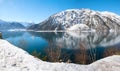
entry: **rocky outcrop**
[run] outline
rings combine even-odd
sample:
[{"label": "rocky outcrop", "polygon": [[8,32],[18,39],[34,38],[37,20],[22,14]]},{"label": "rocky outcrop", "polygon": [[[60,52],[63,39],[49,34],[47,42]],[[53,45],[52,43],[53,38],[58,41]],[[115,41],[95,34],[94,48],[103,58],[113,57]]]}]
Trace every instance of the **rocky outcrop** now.
[{"label": "rocky outcrop", "polygon": [[66,63],[51,63],[42,61],[30,55],[25,51],[23,51],[23,50],[19,48],[14,46],[8,42],[4,40],[1,40],[0,38],[0,71],[120,71],[120,56],[118,55],[111,56],[95,62],[89,65],[81,65]]}]

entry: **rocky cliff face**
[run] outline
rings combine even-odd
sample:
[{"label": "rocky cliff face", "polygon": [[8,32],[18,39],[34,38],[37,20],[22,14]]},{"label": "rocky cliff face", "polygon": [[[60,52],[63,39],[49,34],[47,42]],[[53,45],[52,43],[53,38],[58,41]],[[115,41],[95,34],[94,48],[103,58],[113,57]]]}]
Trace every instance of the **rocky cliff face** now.
[{"label": "rocky cliff face", "polygon": [[62,12],[55,14],[51,16],[46,20],[43,22],[36,25],[31,26],[27,29],[38,30],[67,30],[73,26],[77,24],[83,24],[87,26],[91,29],[98,30],[110,30],[115,29],[115,30],[119,29],[120,25],[120,16],[116,14],[109,12],[102,12],[86,9],[73,9],[69,10],[63,11]]}]

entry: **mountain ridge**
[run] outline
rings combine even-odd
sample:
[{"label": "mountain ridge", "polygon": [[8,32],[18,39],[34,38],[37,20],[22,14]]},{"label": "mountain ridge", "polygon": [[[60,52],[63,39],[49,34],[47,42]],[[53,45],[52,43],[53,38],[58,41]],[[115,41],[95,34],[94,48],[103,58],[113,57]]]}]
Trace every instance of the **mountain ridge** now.
[{"label": "mountain ridge", "polygon": [[1,20],[0,21],[0,30],[4,30],[15,29],[25,29],[25,27],[21,24],[18,22],[8,22]]},{"label": "mountain ridge", "polygon": [[[106,30],[117,29],[115,30],[119,29],[120,25],[120,16],[114,13],[105,11],[101,12],[100,11],[96,11],[88,9],[69,9],[71,10],[66,10],[55,14],[51,16],[47,19],[44,21],[36,25],[33,25],[28,28],[28,29],[40,31],[38,30],[70,30],[68,29],[77,24],[84,24],[84,25],[89,27],[89,29],[100,30]],[[77,30],[81,30],[78,28],[82,28],[80,27],[75,27],[79,29]]]},{"label": "mountain ridge", "polygon": [[4,30],[17,29],[25,29],[30,26],[34,24],[30,23],[22,22],[10,22],[4,21],[0,19],[0,30]]}]

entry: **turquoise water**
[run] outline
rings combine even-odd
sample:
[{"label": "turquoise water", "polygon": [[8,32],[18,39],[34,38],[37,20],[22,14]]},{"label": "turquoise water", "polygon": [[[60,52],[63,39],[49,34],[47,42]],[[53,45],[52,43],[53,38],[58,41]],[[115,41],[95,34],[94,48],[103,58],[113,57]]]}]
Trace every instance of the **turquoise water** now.
[{"label": "turquoise water", "polygon": [[[61,32],[57,33],[53,32],[14,32],[2,31],[3,39],[7,40],[8,41],[12,44],[20,48],[21,48],[29,53],[34,56],[46,61],[53,62],[62,62],[60,61],[66,62],[70,62],[80,64],[88,64],[105,57],[110,56],[116,54],[120,54],[120,47],[119,34],[111,33],[87,33],[69,32]],[[113,35],[114,34],[116,35]]]},{"label": "turquoise water", "polygon": [[3,33],[3,38],[8,41],[14,45],[19,47],[25,50],[30,53],[34,51],[34,50],[38,51],[42,51],[44,48],[48,46],[48,44],[47,40],[43,39],[45,38],[34,36],[31,34],[27,32],[8,32],[4,34]]}]

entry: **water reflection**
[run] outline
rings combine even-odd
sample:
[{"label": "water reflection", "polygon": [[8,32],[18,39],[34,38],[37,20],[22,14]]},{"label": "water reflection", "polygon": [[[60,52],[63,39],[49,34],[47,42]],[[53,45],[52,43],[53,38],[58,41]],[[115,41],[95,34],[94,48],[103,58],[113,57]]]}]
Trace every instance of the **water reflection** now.
[{"label": "water reflection", "polygon": [[[99,59],[112,55],[116,54],[120,54],[120,36],[118,32],[104,32],[106,33],[100,32],[95,32],[97,33],[89,32],[61,32],[57,33],[51,32],[22,32],[22,34],[21,36],[20,32],[16,32],[20,34],[17,34],[15,32],[11,32],[12,34],[12,35],[8,33],[3,34],[3,38],[7,40],[13,44],[25,50],[36,57],[37,57],[43,60],[53,62],[69,62],[81,64],[88,64],[93,62]],[[12,37],[13,34],[15,34],[17,35]],[[6,36],[7,34],[7,38]]]},{"label": "water reflection", "polygon": [[44,38],[35,36],[30,34],[27,32],[2,32],[3,36],[3,40],[4,39],[8,41],[14,45],[23,49],[30,53],[31,53],[35,50],[37,50],[37,52],[39,52],[43,51],[44,47],[47,47],[48,45],[47,39],[46,41]]}]

